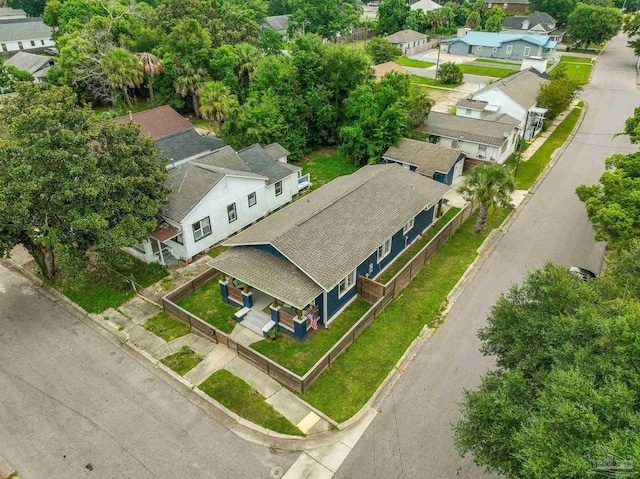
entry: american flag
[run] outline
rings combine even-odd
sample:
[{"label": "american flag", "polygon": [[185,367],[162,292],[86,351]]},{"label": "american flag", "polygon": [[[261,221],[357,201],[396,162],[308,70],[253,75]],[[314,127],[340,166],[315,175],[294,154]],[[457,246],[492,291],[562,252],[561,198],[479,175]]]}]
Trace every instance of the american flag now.
[{"label": "american flag", "polygon": [[310,321],[310,325],[313,330],[317,330],[318,326],[318,319],[312,312],[307,314],[307,317]]}]

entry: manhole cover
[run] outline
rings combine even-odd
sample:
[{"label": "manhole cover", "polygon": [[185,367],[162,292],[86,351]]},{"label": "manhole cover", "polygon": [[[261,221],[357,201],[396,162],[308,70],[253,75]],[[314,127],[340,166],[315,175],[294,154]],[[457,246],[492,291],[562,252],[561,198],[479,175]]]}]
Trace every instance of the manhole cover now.
[{"label": "manhole cover", "polygon": [[284,467],[280,465],[275,465],[270,471],[270,477],[273,479],[280,479],[284,476],[285,471]]}]

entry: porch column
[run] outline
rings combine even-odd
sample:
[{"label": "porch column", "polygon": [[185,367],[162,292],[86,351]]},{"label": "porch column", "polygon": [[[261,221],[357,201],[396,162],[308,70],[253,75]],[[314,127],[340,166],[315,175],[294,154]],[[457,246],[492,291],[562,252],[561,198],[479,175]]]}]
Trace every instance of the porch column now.
[{"label": "porch column", "polygon": [[438,217],[438,218],[442,216],[442,200],[441,198],[438,202],[437,206],[437,210],[436,217]]},{"label": "porch column", "polygon": [[230,302],[228,296],[228,286],[229,282],[226,278],[226,276],[223,276],[224,280],[219,280],[220,287],[222,299],[224,303],[229,304],[230,304]]},{"label": "porch column", "polygon": [[277,299],[273,298],[272,304],[270,306],[270,312],[271,320],[275,322],[276,326],[277,329],[279,325],[279,312],[281,308],[282,307],[278,305]]},{"label": "porch column", "polygon": [[245,283],[243,283],[242,300],[243,298],[243,306],[249,308],[253,307],[253,302],[252,293],[250,290],[249,286]]},{"label": "porch column", "polygon": [[306,317],[302,316],[302,311],[298,310],[298,315],[293,318],[294,326],[294,337],[296,341],[301,342],[305,340],[307,334],[306,321]]}]

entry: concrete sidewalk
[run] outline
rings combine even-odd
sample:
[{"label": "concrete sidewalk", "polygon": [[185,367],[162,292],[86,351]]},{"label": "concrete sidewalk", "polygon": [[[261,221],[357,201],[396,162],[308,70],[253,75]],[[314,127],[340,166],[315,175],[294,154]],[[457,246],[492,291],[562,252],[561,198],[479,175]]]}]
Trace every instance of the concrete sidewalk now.
[{"label": "concrete sidewalk", "polygon": [[523,161],[527,161],[544,143],[547,139],[555,130],[558,126],[578,104],[579,100],[574,100],[566,111],[562,112],[558,117],[554,119],[548,129],[537,136],[527,149],[527,150],[522,153],[520,160]]}]

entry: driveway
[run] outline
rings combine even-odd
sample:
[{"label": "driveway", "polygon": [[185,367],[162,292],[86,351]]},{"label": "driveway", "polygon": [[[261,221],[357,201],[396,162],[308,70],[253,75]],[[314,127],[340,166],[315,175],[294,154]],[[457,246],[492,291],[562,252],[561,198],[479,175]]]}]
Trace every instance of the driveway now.
[{"label": "driveway", "polygon": [[270,469],[279,464],[286,470],[299,454],[275,453],[241,439],[155,374],[130,357],[100,334],[100,328],[93,329],[41,295],[35,289],[0,266],[0,456],[20,472],[20,477],[36,479],[81,478],[208,478],[270,478]]},{"label": "driveway", "polygon": [[589,104],[588,111],[575,139],[450,311],[445,322],[429,344],[422,349],[387,399],[380,412],[334,477],[343,479],[362,478],[418,478],[439,479],[488,477],[467,458],[461,459],[453,447],[450,425],[459,417],[458,406],[463,388],[474,388],[479,384],[481,375],[494,364],[492,358],[483,357],[478,350],[480,344],[475,335],[499,295],[515,282],[520,282],[528,270],[539,267],[549,260],[567,265],[576,264],[600,272],[604,249],[604,245],[595,243],[582,203],[576,197],[574,191],[579,184],[596,182],[603,170],[605,158],[615,152],[638,151],[623,137],[611,141],[611,135],[623,130],[625,119],[631,115],[640,98],[635,86],[635,60],[632,50],[626,46],[627,38],[621,35],[613,40],[598,62],[593,75],[593,83],[585,88],[582,96]]}]

